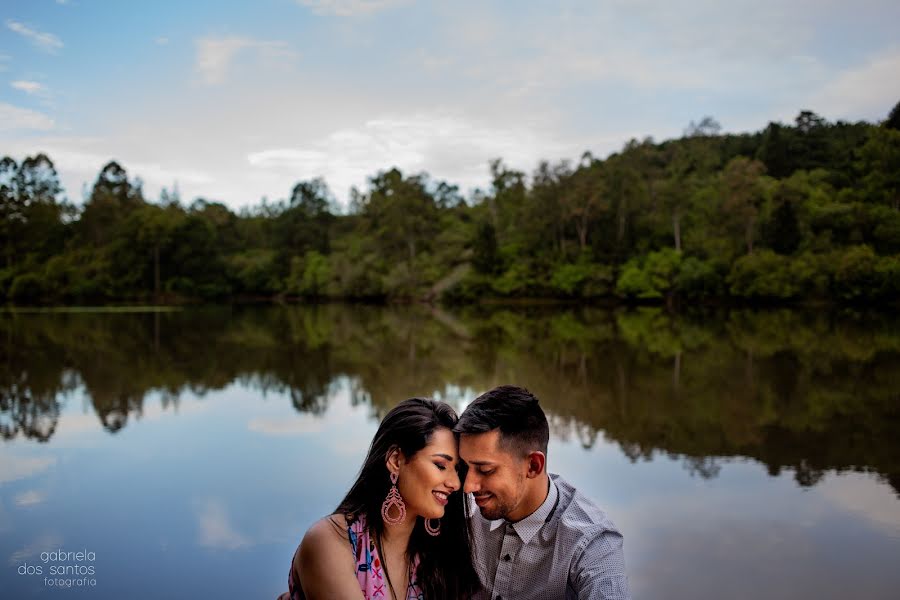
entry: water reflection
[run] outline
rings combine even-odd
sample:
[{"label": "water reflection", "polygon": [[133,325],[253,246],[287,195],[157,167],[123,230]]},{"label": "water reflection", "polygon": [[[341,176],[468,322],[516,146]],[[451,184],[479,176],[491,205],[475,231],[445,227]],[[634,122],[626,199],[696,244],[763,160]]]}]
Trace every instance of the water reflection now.
[{"label": "water reflection", "polygon": [[[633,462],[661,453],[679,457],[691,473],[705,479],[719,475],[723,457],[749,457],[764,463],[772,475],[789,468],[800,485],[813,486],[830,470],[875,472],[900,491],[900,321],[889,315],[832,314],[783,310],[708,312],[674,315],[658,309],[627,310],[519,308],[471,308],[460,312],[420,307],[323,306],[312,307],[220,308],[148,313],[7,313],[0,316],[0,435],[7,440],[24,438],[44,443],[54,437],[64,405],[83,392],[103,429],[113,434],[143,415],[148,394],[159,396],[163,410],[176,409],[183,393],[199,396],[234,383],[288,399],[299,413],[323,416],[338,385],[348,385],[351,406],[370,405],[376,417],[412,393],[458,398],[461,390],[483,390],[500,383],[516,382],[532,388],[552,414],[554,434],[591,449],[600,437],[615,442]],[[310,424],[257,421],[250,422],[251,431],[287,435]],[[209,539],[238,539],[217,534]]]}]

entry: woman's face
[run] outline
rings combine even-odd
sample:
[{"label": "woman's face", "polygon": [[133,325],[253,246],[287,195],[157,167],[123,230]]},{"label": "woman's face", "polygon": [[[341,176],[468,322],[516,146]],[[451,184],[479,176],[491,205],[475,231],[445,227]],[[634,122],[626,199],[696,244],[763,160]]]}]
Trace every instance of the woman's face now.
[{"label": "woman's face", "polygon": [[410,515],[422,517],[428,519],[441,518],[444,514],[449,494],[460,489],[460,481],[456,468],[458,460],[457,443],[453,434],[448,428],[438,428],[433,433],[427,445],[410,458],[400,461],[398,487]]}]

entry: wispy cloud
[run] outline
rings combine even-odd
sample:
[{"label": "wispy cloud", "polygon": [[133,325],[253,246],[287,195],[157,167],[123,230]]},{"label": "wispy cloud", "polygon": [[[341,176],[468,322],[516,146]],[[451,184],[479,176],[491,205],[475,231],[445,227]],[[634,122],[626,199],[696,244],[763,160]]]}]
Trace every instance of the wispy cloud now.
[{"label": "wispy cloud", "polygon": [[8,18],[5,23],[10,30],[23,36],[37,46],[48,52],[54,52],[59,49],[63,48],[63,43],[57,36],[50,33],[36,31],[30,27],[20,22]]},{"label": "wispy cloud", "polygon": [[18,107],[4,103],[0,103],[0,131],[21,130],[49,130],[54,127],[54,123],[53,119],[42,113],[28,109]]},{"label": "wispy cloud", "polygon": [[295,418],[290,420],[258,417],[251,420],[248,424],[248,429],[253,432],[271,436],[279,436],[302,435],[312,433],[318,433],[324,429],[324,425],[321,420],[305,418]]},{"label": "wispy cloud", "polygon": [[15,496],[15,504],[20,507],[27,507],[36,505],[42,503],[45,499],[45,495],[42,493],[35,490],[28,490],[30,491],[23,492]]},{"label": "wispy cloud", "polygon": [[395,166],[407,172],[427,171],[438,178],[447,179],[465,188],[482,184],[489,159],[502,157],[510,164],[530,170],[542,156],[554,156],[569,149],[525,126],[506,128],[473,121],[456,114],[425,113],[411,116],[387,116],[366,121],[361,127],[341,129],[324,138],[301,147],[269,149],[248,154],[249,165],[264,169],[283,169],[302,177],[324,176],[341,196],[351,186],[362,186],[368,177],[378,170]]},{"label": "wispy cloud", "polygon": [[249,540],[235,529],[230,520],[223,503],[216,499],[208,499],[204,502],[195,502],[199,528],[199,543],[203,546],[215,548],[232,550],[249,545]]},{"label": "wispy cloud", "polygon": [[4,483],[27,478],[42,472],[52,467],[56,464],[56,458],[43,458],[6,455],[0,457],[0,483]]},{"label": "wispy cloud", "polygon": [[9,63],[11,59],[11,57],[7,55],[0,55],[0,72],[8,70]]},{"label": "wispy cloud", "polygon": [[46,533],[41,535],[26,546],[17,550],[10,555],[9,562],[10,565],[17,565],[27,561],[29,559],[39,556],[41,552],[47,552],[55,550],[61,547],[63,543],[63,538],[54,533]]},{"label": "wispy cloud", "polygon": [[170,41],[168,37],[164,36],[159,36],[154,39],[154,42],[158,45],[167,45]]},{"label": "wispy cloud", "polygon": [[202,38],[196,41],[196,60],[195,67],[205,84],[218,84],[224,82],[233,62],[242,51],[255,51],[259,57],[269,60],[283,59],[287,60],[294,59],[297,55],[286,42],[257,40],[251,38],[236,36],[229,37],[210,37]]},{"label": "wispy cloud", "polygon": [[346,17],[366,15],[405,4],[409,4],[413,0],[297,0],[300,4],[311,8],[314,13],[319,15],[340,16]]},{"label": "wispy cloud", "polygon": [[884,119],[900,96],[900,48],[872,58],[861,65],[841,73],[813,95],[809,102],[819,111],[831,118],[844,118],[857,119],[869,114],[881,114]]},{"label": "wispy cloud", "polygon": [[10,83],[13,88],[24,92],[30,95],[37,95],[39,96],[46,95],[47,91],[46,87],[38,81],[17,80]]}]

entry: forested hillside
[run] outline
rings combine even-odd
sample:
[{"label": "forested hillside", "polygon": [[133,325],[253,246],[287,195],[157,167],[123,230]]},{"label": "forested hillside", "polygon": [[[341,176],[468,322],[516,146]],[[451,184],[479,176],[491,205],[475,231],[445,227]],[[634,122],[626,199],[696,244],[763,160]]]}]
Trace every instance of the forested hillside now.
[{"label": "forested hillside", "polygon": [[13,303],[72,303],[219,300],[238,298],[478,300],[488,298],[618,299],[648,301],[668,299],[890,301],[900,298],[900,103],[882,124],[830,122],[810,111],[801,111],[793,124],[770,123],[762,132],[724,135],[711,117],[690,125],[681,139],[630,141],[620,151],[600,160],[586,153],[575,161],[540,162],[531,174],[511,169],[499,158],[490,163],[491,187],[465,198],[454,184],[389,168],[372,176],[366,190],[352,192],[349,205],[340,210],[323,179],[300,180],[285,199],[236,213],[212,199],[181,200],[176,190],[164,190],[160,198],[146,198],[139,178],[113,160],[102,169],[83,203],[67,201],[51,157],[44,155],[0,160],[1,253],[0,298]]}]

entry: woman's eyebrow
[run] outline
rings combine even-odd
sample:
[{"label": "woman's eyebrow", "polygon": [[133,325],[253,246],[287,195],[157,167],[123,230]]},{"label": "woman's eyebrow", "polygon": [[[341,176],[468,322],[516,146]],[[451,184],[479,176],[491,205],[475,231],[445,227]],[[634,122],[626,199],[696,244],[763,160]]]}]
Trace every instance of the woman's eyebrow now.
[{"label": "woman's eyebrow", "polygon": [[448,455],[439,453],[435,453],[437,454],[432,454],[433,457],[440,457],[445,459],[450,462],[455,462],[455,459]]}]

